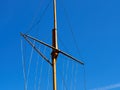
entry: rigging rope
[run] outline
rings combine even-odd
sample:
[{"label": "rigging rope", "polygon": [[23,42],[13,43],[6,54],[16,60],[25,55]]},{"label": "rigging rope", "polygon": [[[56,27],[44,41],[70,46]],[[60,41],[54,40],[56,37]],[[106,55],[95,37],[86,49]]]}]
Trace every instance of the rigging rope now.
[{"label": "rigging rope", "polygon": [[65,16],[69,26],[72,37],[77,51],[80,56],[80,50],[77,43],[73,30],[69,17],[69,14],[68,16],[67,12],[65,8],[64,2],[65,1],[61,0],[62,1],[62,5],[64,10]]},{"label": "rigging rope", "polygon": [[[32,60],[33,54],[33,50],[34,50],[32,46],[30,57],[28,66],[27,77],[27,84],[28,86],[28,81],[30,70]],[[33,44],[35,45],[35,40]]]},{"label": "rigging rope", "polygon": [[[64,85],[65,81],[62,81],[63,87],[63,90],[65,89],[66,90],[68,90],[66,88],[66,84],[65,83]],[[63,63],[62,68],[66,68],[64,67],[65,63]],[[64,76],[65,72],[65,70],[63,73]]]},{"label": "rigging rope", "polygon": [[86,71],[85,66],[83,67],[84,71],[84,90],[88,90],[86,88]]},{"label": "rigging rope", "polygon": [[[68,90],[66,86],[66,83],[63,77],[63,75],[62,71],[58,68],[58,70],[62,79],[62,83],[65,90]],[[61,65],[60,64],[60,66],[61,66]]]},{"label": "rigging rope", "polygon": [[[22,60],[23,71],[24,79],[24,89],[27,90],[28,88],[28,81],[30,70],[31,63],[32,59],[33,52],[33,48],[32,48],[29,61],[27,73],[26,75],[26,68],[25,61],[25,57],[23,47],[23,43],[21,39],[21,46]],[[35,44],[35,41],[34,42]]]},{"label": "rigging rope", "polygon": [[[64,10],[65,16],[69,26],[71,34],[72,34],[72,36],[76,49],[79,55],[80,55],[80,50],[76,41],[76,40],[73,30],[70,20],[64,5],[64,1],[62,0],[61,0],[62,1],[62,5]],[[83,66],[84,68],[84,90],[86,90],[86,75],[85,66]]]},{"label": "rigging rope", "polygon": [[[48,66],[48,81],[47,90],[49,90],[48,85],[49,87],[50,82],[49,78],[50,80],[50,67],[52,70],[51,66]],[[50,61],[53,61],[51,59],[51,55],[49,58]],[[47,52],[48,52],[48,51],[47,50]]]},{"label": "rigging rope", "polygon": [[38,54],[38,58],[36,64],[35,76],[34,83],[34,90],[37,90],[37,86],[36,85],[37,79],[38,67],[39,56]]},{"label": "rigging rope", "polygon": [[25,66],[25,59],[24,61],[25,57],[24,59],[23,47],[23,42],[21,38],[21,48],[22,60],[23,73],[24,79],[24,90],[27,90],[27,83],[26,74],[25,71],[26,73]]},{"label": "rigging rope", "polygon": [[49,90],[48,85],[49,87],[49,81],[50,71],[50,67],[48,67],[48,81],[47,86],[47,90]]},{"label": "rigging rope", "polygon": [[30,32],[28,31],[32,29],[32,25],[36,22],[34,22],[36,18],[37,20],[37,15],[39,11],[39,8],[40,10],[43,4],[43,0],[40,1],[40,0],[39,1],[41,2],[38,9],[36,11],[33,18],[31,23],[26,32],[26,33]]},{"label": "rigging rope", "polygon": [[26,34],[32,31],[33,28],[40,23],[47,10],[50,5],[50,4],[52,0],[50,0],[46,7],[41,15],[39,20],[33,25],[31,25],[30,30],[29,28],[26,32]]},{"label": "rigging rope", "polygon": [[[68,71],[69,63],[69,61],[67,59],[66,71]],[[66,76],[66,82],[68,78],[67,77],[67,73]]]},{"label": "rigging rope", "polygon": [[[78,83],[77,82],[76,78],[77,76],[77,72],[76,70],[75,74],[74,84]],[[77,63],[76,68],[75,70],[79,69],[78,68],[78,64]],[[76,87],[73,87],[73,90],[76,90]]]},{"label": "rigging rope", "polygon": [[72,62],[71,69],[72,67],[71,73],[71,77],[70,86],[70,90],[72,90],[72,85],[73,87],[72,81],[74,74],[73,76],[74,66]]},{"label": "rigging rope", "polygon": [[41,87],[40,87],[42,74],[41,75],[43,66],[43,59],[41,62],[40,72],[40,76],[38,82],[38,90],[40,90]]},{"label": "rigging rope", "polygon": [[60,38],[58,34],[58,39],[63,47],[64,47],[64,50],[65,48],[68,53],[69,51],[69,49],[68,49]]},{"label": "rigging rope", "polygon": [[[42,57],[41,63],[40,72],[40,76],[38,82],[38,90],[42,89],[41,88],[40,86],[41,82],[42,74],[41,75],[43,68],[42,70],[43,66],[43,59]],[[45,53],[46,49],[46,48],[45,46],[43,53]]]}]

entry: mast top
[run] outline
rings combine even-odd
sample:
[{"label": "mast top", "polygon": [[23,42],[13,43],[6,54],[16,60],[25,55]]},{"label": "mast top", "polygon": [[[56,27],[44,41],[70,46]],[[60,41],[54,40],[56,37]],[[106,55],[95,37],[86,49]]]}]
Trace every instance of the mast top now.
[{"label": "mast top", "polygon": [[53,6],[54,18],[54,28],[56,31],[57,27],[57,21],[56,8],[56,0],[53,0]]}]

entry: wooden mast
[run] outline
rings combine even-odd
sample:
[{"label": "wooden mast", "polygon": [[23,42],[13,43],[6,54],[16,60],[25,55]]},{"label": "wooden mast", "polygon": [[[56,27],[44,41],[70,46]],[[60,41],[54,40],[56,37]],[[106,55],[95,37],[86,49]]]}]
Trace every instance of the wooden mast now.
[{"label": "wooden mast", "polygon": [[[57,49],[58,49],[57,36],[57,23],[56,10],[56,0],[53,0],[53,5],[54,19],[54,27],[52,31],[52,46],[56,48]],[[58,50],[57,52],[55,49],[52,49],[52,53],[51,54],[52,58],[52,62],[53,76],[53,90],[57,90],[57,86],[56,73],[56,62],[58,54]]]}]

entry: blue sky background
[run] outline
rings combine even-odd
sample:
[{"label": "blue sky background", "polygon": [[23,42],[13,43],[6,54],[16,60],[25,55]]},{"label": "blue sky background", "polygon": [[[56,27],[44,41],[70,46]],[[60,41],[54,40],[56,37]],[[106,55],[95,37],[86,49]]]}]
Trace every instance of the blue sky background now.
[{"label": "blue sky background", "polygon": [[[111,90],[120,90],[120,34],[120,0],[57,0],[58,29],[59,37],[58,41],[62,40],[62,41],[69,51],[69,53],[76,57],[81,59],[85,62],[87,90],[100,90],[98,88],[103,88],[103,90],[109,90],[111,87]],[[53,27],[52,10],[53,10],[51,1],[50,5],[41,20],[41,16],[45,8],[50,0],[35,0],[37,1],[31,0],[1,0],[0,3],[0,90],[24,90],[23,83],[22,62],[21,57],[20,42],[21,38],[18,32],[26,32],[32,24],[32,25],[39,20],[42,22],[34,28],[29,34],[35,35],[37,29],[39,33],[37,37],[42,40],[51,44],[51,40],[48,38],[51,38],[51,31]],[[72,28],[79,50],[80,53],[78,55],[72,36],[70,29]],[[60,48],[67,52],[67,49],[63,48],[63,45],[59,43]],[[70,22],[71,28],[69,28],[68,22]]]}]

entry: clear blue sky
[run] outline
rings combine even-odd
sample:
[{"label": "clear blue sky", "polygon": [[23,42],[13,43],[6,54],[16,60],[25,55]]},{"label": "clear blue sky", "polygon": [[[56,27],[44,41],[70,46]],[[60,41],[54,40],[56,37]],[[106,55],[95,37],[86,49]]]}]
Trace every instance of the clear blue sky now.
[{"label": "clear blue sky", "polygon": [[[118,0],[57,0],[58,30],[60,40],[62,40],[64,44],[64,45],[68,47],[70,53],[74,56],[81,59],[85,62],[86,74],[86,83],[87,90],[100,90],[101,88],[104,90],[120,90],[120,1]],[[49,1],[50,0],[0,0],[0,90],[24,90],[23,83],[25,82],[23,81],[22,64],[21,55],[20,44],[21,36],[20,38],[19,32],[26,32],[29,27],[33,24],[38,21]],[[32,35],[36,29],[40,29],[39,32],[39,39],[49,43],[50,45],[51,41],[48,39],[51,38],[51,29],[53,28],[52,11],[52,1],[45,14],[43,15],[41,23],[30,33]],[[79,48],[80,54],[81,55],[77,54],[73,39],[72,40],[72,35],[70,31],[69,25],[67,23],[70,21],[72,29],[76,39],[76,42]],[[61,44],[59,42],[59,46],[62,50],[63,49]],[[63,6],[63,3],[67,5]],[[65,12],[64,10],[65,7]]]}]

